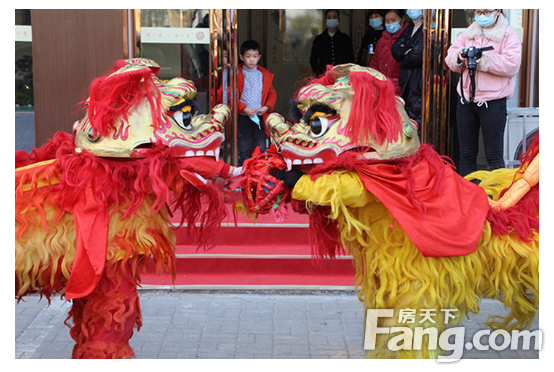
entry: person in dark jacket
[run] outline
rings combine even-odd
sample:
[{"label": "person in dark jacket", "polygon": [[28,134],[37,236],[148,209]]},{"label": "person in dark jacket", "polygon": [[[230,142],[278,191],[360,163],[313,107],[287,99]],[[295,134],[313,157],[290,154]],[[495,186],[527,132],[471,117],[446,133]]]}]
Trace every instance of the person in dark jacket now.
[{"label": "person in dark jacket", "polygon": [[326,65],[337,65],[347,63],[354,63],[355,59],[353,49],[351,38],[346,34],[342,32],[338,29],[339,21],[339,11],[332,9],[325,12],[326,25],[327,29],[316,37],[313,42],[310,59],[310,63],[312,70],[316,76],[326,72]]},{"label": "person in dark jacket", "polygon": [[392,56],[399,64],[400,68],[399,83],[401,96],[405,102],[405,108],[409,117],[417,122],[418,126],[421,127],[422,91],[423,33],[423,9],[408,9],[406,13],[413,23],[406,28],[392,46],[391,51]]},{"label": "person in dark jacket", "polygon": [[382,34],[385,29],[384,16],[383,10],[373,9],[368,12],[367,17],[367,22],[369,25],[369,29],[362,39],[360,50],[358,51],[357,63],[362,66],[368,66],[374,53],[375,47]]}]

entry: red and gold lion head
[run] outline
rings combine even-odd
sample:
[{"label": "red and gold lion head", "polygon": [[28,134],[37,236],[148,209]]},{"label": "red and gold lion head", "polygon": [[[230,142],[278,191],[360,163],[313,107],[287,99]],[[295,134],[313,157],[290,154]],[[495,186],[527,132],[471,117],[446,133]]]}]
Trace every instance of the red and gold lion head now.
[{"label": "red and gold lion head", "polygon": [[220,145],[224,140],[224,124],[231,114],[227,106],[221,105],[214,107],[209,114],[197,115],[195,102],[196,88],[190,81],[179,77],[164,82],[157,77],[161,66],[150,59],[136,58],[117,62],[109,75],[93,80],[89,99],[85,103],[87,113],[84,118],[74,123],[75,146],[97,156],[106,157],[127,157],[138,158],[147,156],[150,147],[158,142],[173,148],[177,157],[214,156],[218,161]]},{"label": "red and gold lion head", "polygon": [[392,83],[381,73],[373,69],[352,64],[334,66],[321,77],[314,79],[298,91],[291,114],[296,123],[288,123],[280,114],[273,114],[268,117],[267,123],[271,130],[272,140],[287,163],[288,167],[323,163],[333,159],[347,150],[358,149],[365,151],[367,157],[381,159],[391,159],[405,157],[415,153],[419,147],[419,139],[417,133],[417,124],[407,116],[401,98],[395,97]]}]

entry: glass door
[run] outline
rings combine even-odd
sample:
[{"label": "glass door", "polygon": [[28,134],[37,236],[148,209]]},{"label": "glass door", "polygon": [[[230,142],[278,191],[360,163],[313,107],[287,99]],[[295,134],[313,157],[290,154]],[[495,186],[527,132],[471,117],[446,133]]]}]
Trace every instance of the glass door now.
[{"label": "glass door", "polygon": [[[137,55],[154,60],[161,65],[160,79],[169,79],[179,76],[193,81],[197,89],[196,99],[200,115],[207,113],[218,103],[225,103],[232,111],[231,119],[226,123],[226,140],[222,146],[220,158],[231,164],[235,164],[237,159],[236,148],[237,137],[236,130],[236,69],[238,57],[236,46],[236,10],[216,9],[142,9],[140,13],[139,50]],[[224,102],[218,102],[217,94],[220,89],[224,92]]]},{"label": "glass door", "polygon": [[169,79],[180,76],[193,81],[198,91],[197,98],[200,113],[208,113],[209,105],[208,91],[209,85],[209,44],[210,40],[209,27],[209,9],[142,9],[140,17],[140,56],[154,60],[161,65],[160,79]]}]

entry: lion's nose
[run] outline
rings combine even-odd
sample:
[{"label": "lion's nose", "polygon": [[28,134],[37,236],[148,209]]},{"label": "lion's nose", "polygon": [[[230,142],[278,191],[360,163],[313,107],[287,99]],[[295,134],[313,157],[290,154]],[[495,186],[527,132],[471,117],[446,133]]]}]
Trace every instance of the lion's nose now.
[{"label": "lion's nose", "polygon": [[212,116],[217,120],[221,122],[224,122],[229,119],[231,114],[230,110],[226,105],[220,104],[216,106],[211,110],[211,112]]},{"label": "lion's nose", "polygon": [[290,127],[285,121],[285,120],[282,115],[275,113],[273,113],[268,116],[266,123],[272,132],[273,132],[279,136],[285,133]]}]

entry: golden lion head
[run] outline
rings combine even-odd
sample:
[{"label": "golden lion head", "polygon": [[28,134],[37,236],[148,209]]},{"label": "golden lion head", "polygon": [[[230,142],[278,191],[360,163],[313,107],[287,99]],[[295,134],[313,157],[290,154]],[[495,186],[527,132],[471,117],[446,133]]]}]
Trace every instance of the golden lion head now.
[{"label": "golden lion head", "polygon": [[181,77],[162,82],[157,76],[160,66],[155,61],[140,58],[117,61],[110,75],[93,80],[90,96],[85,103],[87,110],[85,117],[74,124],[75,146],[97,156],[112,157],[143,157],[147,155],[150,147],[158,142],[175,149],[176,157],[213,156],[218,160],[220,146],[224,139],[224,123],[231,116],[227,106],[219,105],[213,108],[209,114],[197,116],[194,98],[197,92],[193,83]]},{"label": "golden lion head", "polygon": [[420,147],[417,132],[417,123],[407,116],[401,98],[395,97],[392,83],[381,73],[373,69],[352,64],[347,64],[334,67],[321,77],[313,80],[298,91],[291,114],[296,123],[288,123],[280,114],[271,114],[266,122],[270,128],[273,142],[286,161],[289,169],[294,165],[308,165],[322,163],[332,159],[345,151],[357,148],[366,151],[368,157],[383,159],[399,158],[411,155]]}]

